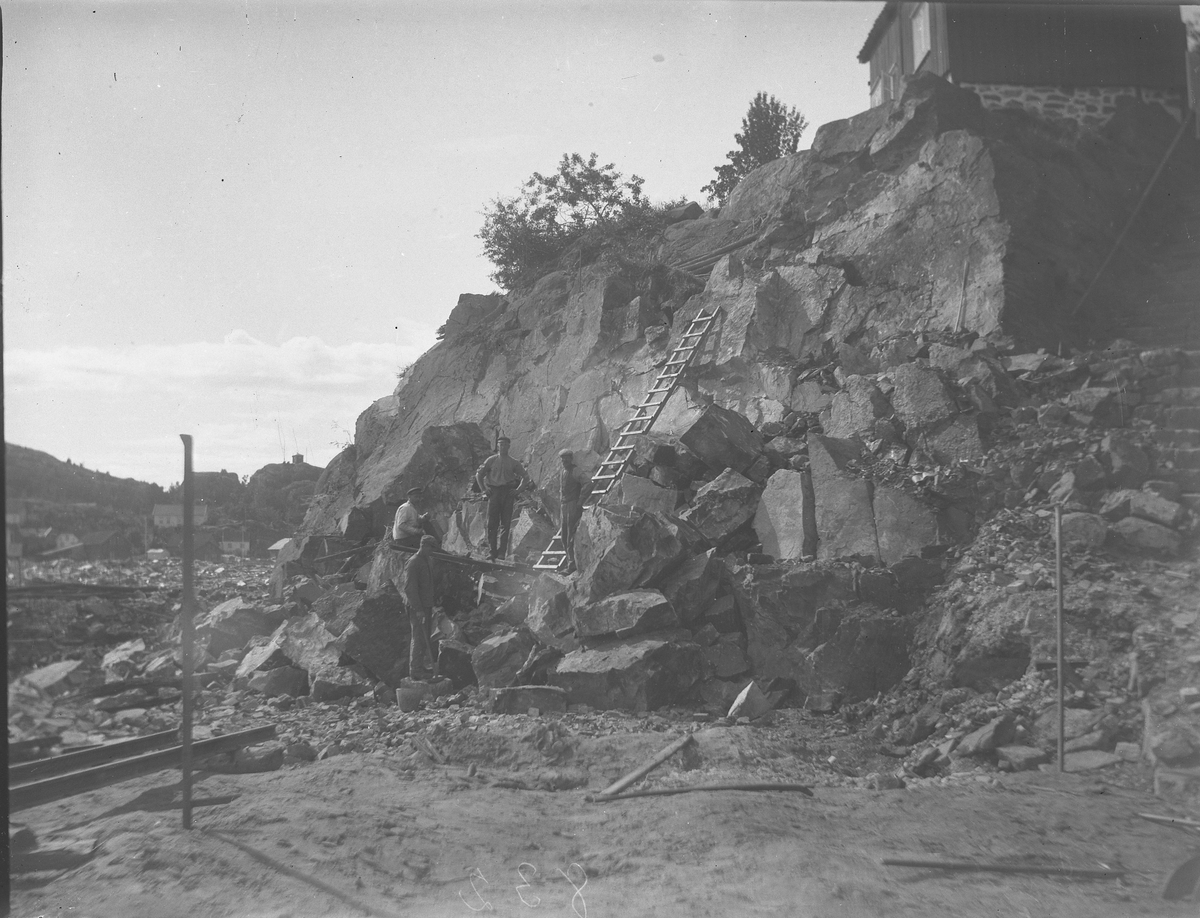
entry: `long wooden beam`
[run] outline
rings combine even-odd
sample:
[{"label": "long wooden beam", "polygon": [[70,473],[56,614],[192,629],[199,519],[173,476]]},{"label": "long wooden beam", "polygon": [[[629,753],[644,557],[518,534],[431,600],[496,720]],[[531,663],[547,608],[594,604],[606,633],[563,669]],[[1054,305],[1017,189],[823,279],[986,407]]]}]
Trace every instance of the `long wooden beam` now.
[{"label": "long wooden beam", "polygon": [[[136,777],[179,766],[182,759],[182,745],[95,767],[10,788],[10,811],[15,812],[114,784]],[[274,724],[191,744],[192,752],[197,757],[227,752],[272,739],[275,735]]]}]

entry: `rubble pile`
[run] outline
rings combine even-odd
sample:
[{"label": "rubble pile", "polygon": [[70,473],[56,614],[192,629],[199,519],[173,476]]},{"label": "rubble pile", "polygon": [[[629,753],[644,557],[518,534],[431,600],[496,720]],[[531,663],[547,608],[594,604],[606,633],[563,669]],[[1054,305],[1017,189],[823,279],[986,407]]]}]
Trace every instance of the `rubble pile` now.
[{"label": "rubble pile", "polygon": [[[1191,792],[1200,780],[1200,700],[1194,563],[1179,555],[1196,529],[1189,432],[1172,401],[1200,377],[1200,353],[1124,348],[1068,355],[1016,354],[1004,340],[917,336],[884,342],[850,375],[834,360],[812,377],[829,404],[774,433],[752,425],[721,424],[739,446],[723,447],[708,421],[647,451],[652,466],[672,454],[678,487],[669,513],[652,479],[627,473],[625,487],[585,513],[577,540],[578,575],[487,573],[472,583],[460,567],[439,565],[444,606],[436,617],[442,681],[424,688],[406,679],[407,621],[393,583],[396,554],[381,545],[364,565],[287,577],[281,601],[269,590],[265,568],[199,565],[197,736],[230,732],[268,720],[281,726],[279,742],[204,763],[207,768],[240,771],[279,767],[340,753],[402,748],[409,733],[507,730],[509,717],[564,716],[573,729],[638,729],[653,708],[668,721],[787,725],[787,708],[804,708],[802,726],[857,738],[856,752],[813,767],[867,785],[972,778],[1042,765],[1053,758],[1054,505],[1062,505],[1068,655],[1073,674],[1067,709],[1067,767],[1079,770],[1154,762],[1161,787]],[[84,588],[138,590],[116,598],[26,599],[9,604],[14,629],[33,621],[88,642],[79,654],[66,643],[10,684],[10,739],[31,756],[178,725],[178,563],[158,561],[60,572]],[[937,434],[955,423],[975,436],[966,455],[940,458]],[[835,407],[863,394],[872,418],[850,423]],[[1173,535],[1146,542],[1118,524],[1133,518]],[[979,395],[984,373],[994,396]],[[409,755],[429,756],[414,739]]]}]

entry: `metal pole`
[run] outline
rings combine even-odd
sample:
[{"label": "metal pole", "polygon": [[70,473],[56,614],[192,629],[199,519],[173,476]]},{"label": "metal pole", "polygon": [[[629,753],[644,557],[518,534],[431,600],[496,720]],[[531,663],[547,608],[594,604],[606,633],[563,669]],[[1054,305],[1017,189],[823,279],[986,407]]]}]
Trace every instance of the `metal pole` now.
[{"label": "metal pole", "polygon": [[1058,769],[1060,773],[1065,771],[1064,753],[1065,749],[1065,675],[1064,632],[1064,604],[1062,546],[1062,506],[1055,506],[1056,591],[1057,595],[1057,666],[1058,724],[1057,735]]},{"label": "metal pole", "polygon": [[181,759],[182,823],[186,830],[192,826],[192,698],[194,636],[193,631],[194,596],[193,568],[194,562],[194,486],[192,464],[192,436],[180,435],[184,446],[183,527],[182,602],[181,606],[182,692]]}]

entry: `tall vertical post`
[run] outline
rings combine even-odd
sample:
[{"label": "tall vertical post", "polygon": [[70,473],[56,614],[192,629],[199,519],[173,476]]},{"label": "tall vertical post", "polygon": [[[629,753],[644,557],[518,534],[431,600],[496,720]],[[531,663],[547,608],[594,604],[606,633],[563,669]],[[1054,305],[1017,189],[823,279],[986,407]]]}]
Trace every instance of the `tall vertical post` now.
[{"label": "tall vertical post", "polygon": [[1057,735],[1058,769],[1060,773],[1065,771],[1065,663],[1064,640],[1064,598],[1062,540],[1062,506],[1055,506],[1055,538],[1057,613],[1056,617],[1057,645],[1057,676],[1058,716]]},{"label": "tall vertical post", "polygon": [[192,436],[180,435],[184,448],[183,508],[183,549],[181,623],[182,677],[181,775],[183,827],[190,830],[192,824],[192,701],[194,658],[194,585],[193,578],[194,556],[194,487],[192,463]]}]

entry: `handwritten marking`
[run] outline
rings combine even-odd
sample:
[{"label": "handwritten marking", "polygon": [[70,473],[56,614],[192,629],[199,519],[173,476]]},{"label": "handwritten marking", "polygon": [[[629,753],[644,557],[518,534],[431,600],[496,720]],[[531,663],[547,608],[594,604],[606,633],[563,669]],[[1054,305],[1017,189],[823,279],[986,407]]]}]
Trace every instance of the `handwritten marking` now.
[{"label": "handwritten marking", "polygon": [[[586,902],[582,895],[582,891],[586,886],[588,881],[585,870],[578,863],[573,863],[569,866],[568,871],[574,868],[578,869],[583,878],[583,885],[577,886],[570,876],[568,872],[564,872],[559,867],[558,872],[571,884],[575,891],[570,903],[573,913],[579,918],[587,918],[587,911]],[[576,898],[578,898],[583,907],[582,914],[578,909],[575,903]]]},{"label": "handwritten marking", "polygon": [[535,908],[541,903],[541,896],[533,895],[532,897],[534,901],[530,902],[525,897],[521,890],[530,887],[532,877],[528,878],[523,873],[523,868],[530,868],[533,872],[532,876],[536,877],[538,871],[535,865],[524,862],[517,867],[518,874],[524,882],[516,887],[521,902],[528,907]]},{"label": "handwritten marking", "polygon": [[460,890],[458,894],[467,907],[476,912],[486,910],[493,910],[492,904],[483,898],[479,890],[475,884],[476,878],[483,881],[485,885],[490,885],[477,866],[469,878],[472,888],[482,905],[478,907],[474,906],[466,900]]}]

